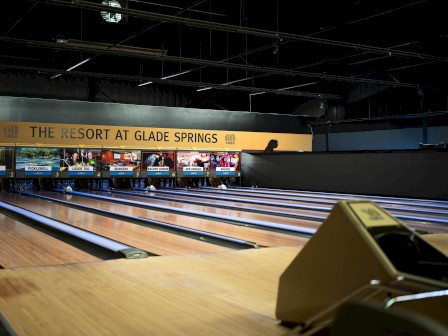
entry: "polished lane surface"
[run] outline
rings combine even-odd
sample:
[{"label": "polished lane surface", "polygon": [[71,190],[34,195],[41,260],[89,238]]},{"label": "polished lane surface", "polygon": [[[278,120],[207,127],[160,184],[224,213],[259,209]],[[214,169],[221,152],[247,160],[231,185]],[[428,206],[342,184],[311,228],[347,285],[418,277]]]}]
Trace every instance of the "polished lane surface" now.
[{"label": "polished lane surface", "polygon": [[[215,215],[226,218],[230,220],[234,219],[252,221],[260,221],[268,223],[280,223],[284,225],[313,229],[318,228],[322,220],[309,220],[301,218],[291,218],[279,216],[276,214],[268,214],[256,213],[243,209],[225,209],[217,207],[212,204],[203,203],[201,204],[190,204],[179,202],[174,199],[170,200],[152,199],[141,197],[137,194],[132,195],[132,193],[124,195],[117,193],[113,193],[98,191],[92,191],[89,193],[109,197],[119,200],[123,200],[123,199],[131,201],[144,202],[150,206],[171,207],[178,210],[187,212],[189,211],[202,212],[206,215]],[[316,212],[317,216],[325,218],[329,214],[320,212]]]},{"label": "polished lane surface", "polygon": [[[225,197],[231,202],[245,201],[242,205],[246,207],[252,202],[256,203],[260,201],[271,205],[258,205],[262,208],[275,208],[294,216],[305,216],[310,213],[306,209],[307,207],[316,209],[312,214],[325,218],[339,199],[335,197],[328,198],[324,193],[321,198],[316,195],[311,198],[301,196],[294,192],[267,192],[266,190],[259,192],[249,189],[228,189],[209,188],[205,189],[189,189],[188,193],[184,189],[170,190],[164,190],[154,193],[154,195],[171,195],[172,197],[186,199],[206,199],[210,204],[215,196],[215,201],[219,203],[225,203]],[[416,200],[415,205],[407,199],[406,204],[393,203],[386,205],[386,203],[377,204],[404,223],[416,229],[427,230],[434,232],[448,232],[448,211],[442,208],[438,208],[438,202]],[[360,198],[352,197],[348,199],[359,200],[371,200],[366,198]],[[376,202],[376,198],[372,197],[371,201]],[[434,208],[429,208],[430,205],[434,205]]]},{"label": "polished lane surface", "polygon": [[55,265],[101,261],[101,259],[78,248],[23,223],[3,214],[0,214],[0,266],[3,268],[12,268],[34,266]]},{"label": "polished lane surface", "polygon": [[[39,199],[12,193],[0,193],[0,200],[13,205],[63,222],[73,226],[120,242],[139,249],[158,255],[166,255],[189,254],[228,251],[233,249],[177,235],[171,234],[158,230],[103,216],[102,216]],[[111,208],[111,212],[118,209]],[[94,203],[90,201],[91,207]],[[72,195],[65,195],[68,197]]]},{"label": "polished lane surface", "polygon": [[[56,192],[39,192],[38,195],[50,197],[61,200],[65,200],[69,199],[71,203],[87,206],[92,206],[114,213],[126,215],[138,218],[145,218],[195,229],[240,239],[256,243],[257,245],[270,247],[275,246],[303,246],[309,239],[291,234],[275,232],[259,228],[249,227],[245,225],[237,225],[211,219],[196,217],[151,209],[136,207],[130,205],[111,202],[102,200],[87,198],[76,195],[65,194]],[[165,202],[162,204],[166,204],[176,205],[176,209],[191,209],[191,206],[176,202]],[[225,212],[231,220],[231,216],[244,216],[250,220],[251,214],[245,214],[232,211]],[[117,194],[114,198],[129,200],[141,200],[138,196],[132,197],[128,195],[124,197]],[[277,223],[282,223],[283,218],[270,218]],[[109,193],[98,192],[94,194],[103,194],[111,197]],[[320,223],[314,223],[315,227]],[[296,226],[299,221],[295,220]]]}]

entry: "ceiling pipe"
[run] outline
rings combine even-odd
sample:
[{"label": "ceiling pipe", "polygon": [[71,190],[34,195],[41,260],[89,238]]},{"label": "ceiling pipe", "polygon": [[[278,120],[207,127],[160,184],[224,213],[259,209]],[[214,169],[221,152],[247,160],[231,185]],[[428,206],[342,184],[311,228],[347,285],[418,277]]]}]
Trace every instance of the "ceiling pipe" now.
[{"label": "ceiling pipe", "polygon": [[280,36],[284,39],[290,41],[297,41],[314,43],[358,50],[362,50],[380,54],[385,54],[391,56],[423,59],[444,62],[448,62],[448,58],[425,54],[397,50],[392,48],[384,48],[341,41],[337,41],[326,39],[274,31],[265,30],[206,21],[179,17],[144,11],[122,8],[110,7],[105,5],[79,0],[33,0],[39,2],[78,8],[93,10],[114,12],[139,18],[171,23],[210,29],[257,36],[272,39],[276,39]]},{"label": "ceiling pipe", "polygon": [[102,54],[137,57],[168,61],[228,68],[255,72],[266,73],[272,75],[298,76],[336,81],[350,82],[355,83],[363,83],[404,87],[415,88],[417,84],[409,83],[398,83],[394,81],[377,80],[373,79],[357,77],[351,77],[307,72],[285,69],[274,68],[232,63],[221,61],[215,61],[200,59],[195,59],[183,57],[169,56],[163,53],[152,52],[155,50],[149,48],[150,52],[146,52],[144,48],[139,48],[133,47],[129,50],[123,45],[112,48],[114,49],[105,48],[104,46],[98,47],[95,42],[91,43],[86,41],[83,42],[75,40],[67,40],[63,43],[57,43],[29,40],[23,40],[14,38],[0,37],[0,41],[24,44],[31,46],[42,47],[56,49],[66,49],[78,51],[89,51]]},{"label": "ceiling pipe", "polygon": [[36,67],[16,66],[14,65],[0,64],[0,69],[8,69],[33,72],[37,72],[43,74],[59,74],[83,77],[87,77],[105,79],[109,79],[128,81],[134,81],[138,82],[145,81],[150,81],[154,83],[175,85],[193,87],[210,87],[214,89],[218,89],[249,92],[253,93],[262,92],[274,94],[301,97],[317,98],[338,99],[342,98],[338,95],[321,93],[287,91],[280,91],[276,89],[233,86],[201,82],[196,82],[173,80],[169,79],[165,80],[158,78],[124,75],[99,73],[92,72],[72,71]]}]

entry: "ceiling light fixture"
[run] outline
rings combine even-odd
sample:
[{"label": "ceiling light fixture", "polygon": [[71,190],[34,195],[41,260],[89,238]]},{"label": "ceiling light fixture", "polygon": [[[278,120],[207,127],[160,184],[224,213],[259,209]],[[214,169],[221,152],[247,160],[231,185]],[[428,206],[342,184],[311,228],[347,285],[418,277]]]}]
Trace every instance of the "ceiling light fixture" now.
[{"label": "ceiling light fixture", "polygon": [[228,85],[240,82],[247,80],[253,79],[255,77],[253,76],[251,77],[250,77],[239,79],[232,81],[227,82],[220,85]]},{"label": "ceiling light fixture", "polygon": [[148,81],[143,83],[142,83],[137,86],[140,87],[154,83],[152,81]]},{"label": "ceiling light fixture", "polygon": [[99,42],[84,41],[72,39],[57,38],[55,43],[61,44],[65,44],[69,46],[78,47],[82,48],[82,50],[88,50],[100,52],[101,50],[108,51],[124,52],[128,54],[134,54],[138,56],[145,56],[143,55],[153,56],[166,55],[167,50],[159,49],[143,48],[139,47],[116,44],[101,43]]},{"label": "ceiling light fixture", "polygon": [[264,94],[267,92],[257,92],[255,93],[250,93],[249,96],[260,95],[260,94]]},{"label": "ceiling light fixture", "polygon": [[[90,62],[90,58],[88,58],[84,60],[71,67],[66,70],[66,71],[70,71],[88,62],[89,60]],[[54,79],[62,75],[60,74],[57,74],[50,77],[50,79]]]},{"label": "ceiling light fixture", "polygon": [[178,73],[170,75],[160,78],[162,80],[163,80],[179,76],[185,74],[186,74],[192,71],[193,70],[188,70]]},{"label": "ceiling light fixture", "polygon": [[301,87],[306,86],[312,85],[320,83],[319,81],[315,81],[317,82],[313,82],[301,84],[293,86],[277,89],[279,91],[292,89]]},{"label": "ceiling light fixture", "polygon": [[212,87],[204,87],[196,90],[198,91],[196,92],[208,90],[212,89]]}]

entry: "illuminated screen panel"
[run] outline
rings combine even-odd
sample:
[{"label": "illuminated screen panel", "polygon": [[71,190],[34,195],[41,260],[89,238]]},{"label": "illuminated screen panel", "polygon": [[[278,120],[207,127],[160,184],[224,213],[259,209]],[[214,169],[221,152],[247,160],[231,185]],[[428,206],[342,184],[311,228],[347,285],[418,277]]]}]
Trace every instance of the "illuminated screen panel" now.
[{"label": "illuminated screen panel", "polygon": [[142,151],[141,177],[176,177],[176,152],[172,151]]},{"label": "illuminated screen panel", "polygon": [[140,177],[141,159],[141,150],[112,149],[103,149],[101,154],[102,168],[101,166],[102,173],[102,177]]},{"label": "illuminated screen panel", "polygon": [[12,147],[0,147],[0,178],[5,178],[3,177],[12,178],[14,177],[14,148]]},{"label": "illuminated screen panel", "polygon": [[51,177],[59,177],[60,164],[59,149],[57,148],[46,148],[18,147],[16,150],[15,161],[16,159],[16,177],[20,178],[25,177],[40,177],[44,176]]},{"label": "illuminated screen panel", "polygon": [[211,177],[227,177],[234,176],[239,177],[241,168],[241,152],[211,152],[210,157]]},{"label": "illuminated screen panel", "polygon": [[82,148],[63,148],[59,150],[60,166],[61,178],[74,177],[101,177],[102,149]]},{"label": "illuminated screen panel", "polygon": [[177,151],[177,176],[180,177],[188,176],[195,177],[208,177],[210,174],[210,152],[186,151]]}]

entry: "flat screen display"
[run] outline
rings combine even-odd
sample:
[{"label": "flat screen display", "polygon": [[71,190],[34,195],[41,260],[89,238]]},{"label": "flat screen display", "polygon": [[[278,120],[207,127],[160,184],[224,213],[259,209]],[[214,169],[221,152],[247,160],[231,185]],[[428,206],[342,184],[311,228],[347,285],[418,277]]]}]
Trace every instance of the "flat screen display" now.
[{"label": "flat screen display", "polygon": [[188,176],[209,176],[210,166],[211,165],[209,152],[189,151],[177,151],[177,177]]},{"label": "flat screen display", "polygon": [[146,171],[147,176],[174,177],[176,168],[176,152],[172,151],[142,151],[142,168],[141,166],[142,173],[142,177],[147,177],[143,175]]},{"label": "flat screen display", "polygon": [[141,150],[112,149],[103,149],[101,157],[102,163],[102,171],[108,174],[103,174],[103,177],[140,177],[141,161]]},{"label": "flat screen display", "polygon": [[13,178],[14,176],[14,148],[12,147],[0,147],[0,177],[2,177]]},{"label": "flat screen display", "polygon": [[59,149],[60,165],[61,177],[100,177],[101,165],[102,159],[101,155],[102,149],[82,148],[63,148]]},{"label": "flat screen display", "polygon": [[241,152],[211,152],[210,154],[211,170],[212,172],[211,177],[230,176],[240,176],[241,164]]},{"label": "flat screen display", "polygon": [[15,160],[16,158],[16,177],[29,177],[33,176],[38,177],[42,176],[55,177],[59,176],[60,165],[59,148],[27,147],[18,147],[16,150]]}]

